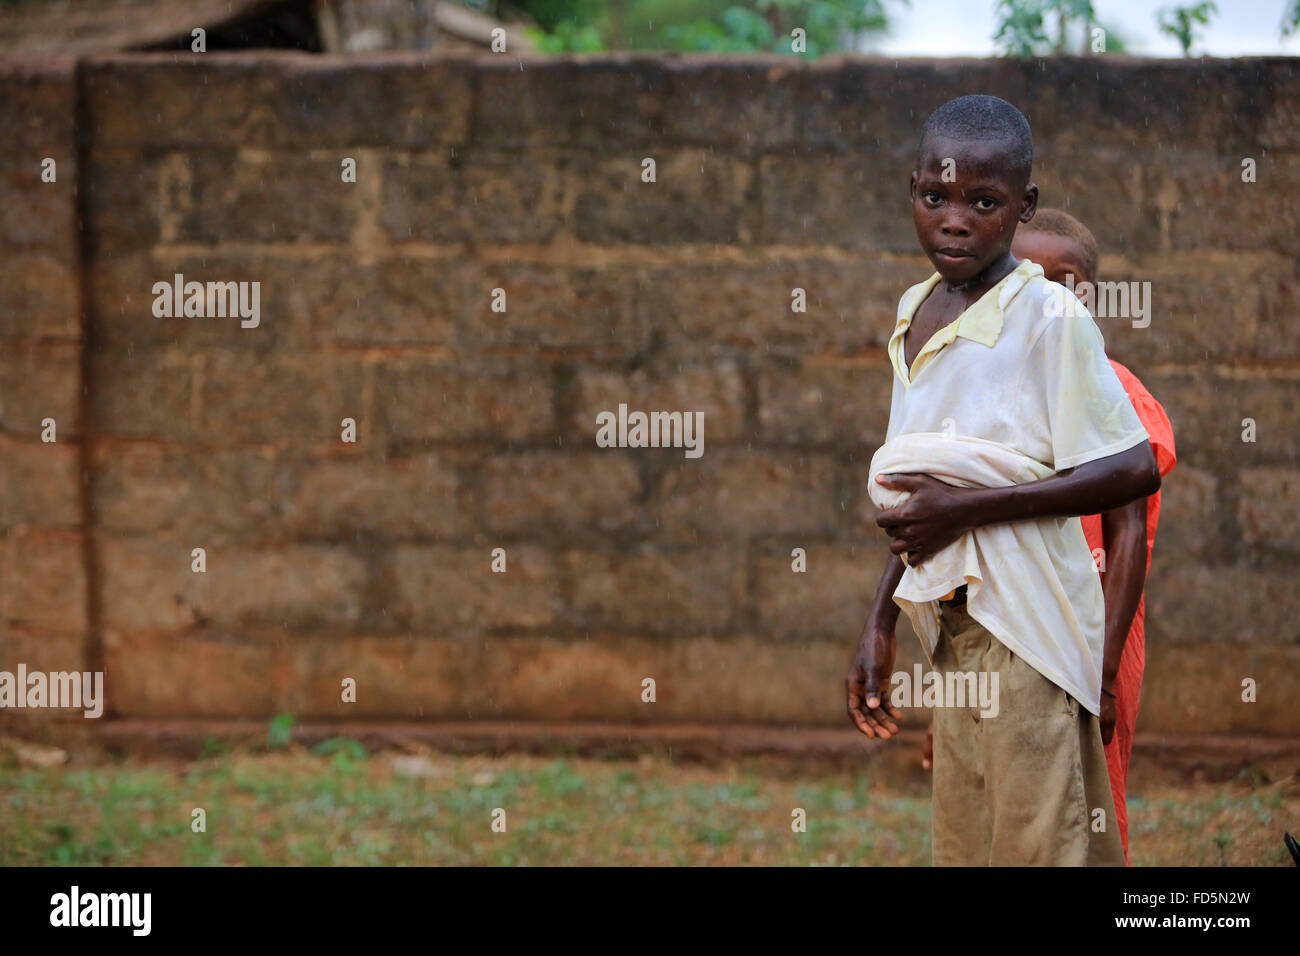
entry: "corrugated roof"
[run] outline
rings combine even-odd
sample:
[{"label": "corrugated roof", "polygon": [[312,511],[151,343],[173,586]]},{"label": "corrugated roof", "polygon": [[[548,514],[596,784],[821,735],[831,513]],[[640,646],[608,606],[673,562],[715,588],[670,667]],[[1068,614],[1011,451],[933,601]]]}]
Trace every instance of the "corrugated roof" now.
[{"label": "corrugated roof", "polygon": [[[188,37],[195,27],[212,28],[256,17],[259,9],[269,11],[285,4],[287,0],[92,0],[47,0],[0,7],[0,53],[44,55],[67,54],[74,55],[124,51],[170,43]],[[458,45],[488,46],[492,29],[504,25],[511,51],[530,51],[534,46],[519,28],[455,4],[439,3],[434,11],[439,29]]]},{"label": "corrugated roof", "polygon": [[28,54],[84,54],[125,50],[158,44],[189,34],[196,27],[206,28],[240,18],[268,4],[266,0],[97,0],[91,3],[72,0],[45,0],[0,8],[0,51]]}]

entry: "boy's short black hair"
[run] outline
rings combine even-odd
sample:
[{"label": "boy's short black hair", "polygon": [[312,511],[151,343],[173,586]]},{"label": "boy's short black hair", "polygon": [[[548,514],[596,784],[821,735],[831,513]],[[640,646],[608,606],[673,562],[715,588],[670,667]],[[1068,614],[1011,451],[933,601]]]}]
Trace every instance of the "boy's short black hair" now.
[{"label": "boy's short black hair", "polygon": [[1099,263],[1099,249],[1097,241],[1091,231],[1077,219],[1063,210],[1052,208],[1039,209],[1031,221],[1020,226],[1020,230],[1026,232],[1038,232],[1065,237],[1075,242],[1084,254],[1083,266],[1088,270],[1088,279],[1095,279],[1098,273]]},{"label": "boy's short black hair", "polygon": [[980,94],[971,94],[948,101],[933,112],[925,122],[917,147],[917,162],[919,167],[925,142],[930,135],[938,135],[957,140],[992,141],[1006,141],[1013,170],[1027,182],[1031,172],[1033,157],[1033,144],[1030,126],[1025,116],[1012,104],[995,96]]}]

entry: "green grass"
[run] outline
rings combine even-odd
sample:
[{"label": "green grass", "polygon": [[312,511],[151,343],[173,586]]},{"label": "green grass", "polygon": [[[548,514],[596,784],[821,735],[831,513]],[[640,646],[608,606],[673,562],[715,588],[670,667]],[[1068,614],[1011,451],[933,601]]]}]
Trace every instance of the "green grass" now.
[{"label": "green grass", "polygon": [[[443,864],[534,865],[684,864],[695,865],[928,865],[930,853],[928,783],[922,778],[882,783],[861,772],[731,764],[720,766],[683,765],[646,757],[633,761],[430,755],[427,777],[395,776],[392,754],[369,754],[355,740],[335,739],[308,749],[276,740],[281,749],[253,755],[210,744],[204,758],[185,765],[131,761],[47,770],[0,770],[0,865],[420,865]],[[1280,839],[1283,828],[1300,829],[1300,794],[1246,777],[1224,784],[1161,783],[1129,796],[1133,864],[1290,864]],[[191,830],[192,810],[206,810],[206,833]],[[806,832],[792,832],[792,811],[806,811]],[[506,833],[492,832],[493,812],[506,813]]]}]

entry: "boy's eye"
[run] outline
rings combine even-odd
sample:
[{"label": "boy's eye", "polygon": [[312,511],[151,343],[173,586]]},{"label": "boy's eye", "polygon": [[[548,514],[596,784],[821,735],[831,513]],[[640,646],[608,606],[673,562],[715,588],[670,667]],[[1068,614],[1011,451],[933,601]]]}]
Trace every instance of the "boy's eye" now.
[{"label": "boy's eye", "polygon": [[984,197],[975,201],[975,206],[983,211],[988,211],[996,207],[996,202],[990,198]]},{"label": "boy's eye", "polygon": [[937,205],[940,201],[940,197],[938,193],[933,191],[925,191],[921,194],[924,201],[929,205]]}]

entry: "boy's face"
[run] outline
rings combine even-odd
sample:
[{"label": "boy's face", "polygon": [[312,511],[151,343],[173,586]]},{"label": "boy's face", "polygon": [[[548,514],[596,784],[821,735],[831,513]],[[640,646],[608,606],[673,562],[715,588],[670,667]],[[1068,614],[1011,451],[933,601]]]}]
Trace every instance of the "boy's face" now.
[{"label": "boy's face", "polygon": [[[1041,266],[1047,279],[1065,285],[1072,285],[1077,296],[1091,309],[1091,303],[1086,296],[1090,296],[1096,277],[1089,273],[1085,265],[1086,255],[1078,242],[1066,236],[1038,231],[1026,231],[1016,234],[1012,247],[1013,254],[1019,258],[1028,259]],[[1067,276],[1073,276],[1072,283],[1067,283]]]},{"label": "boy's face", "polygon": [[1011,169],[1007,156],[1009,144],[993,141],[973,142],[930,136],[923,144],[918,168],[911,177],[910,190],[914,220],[919,242],[938,273],[951,285],[966,285],[1009,254],[1017,223],[1030,221],[1037,206],[1038,192],[1036,185],[1024,183]]}]

